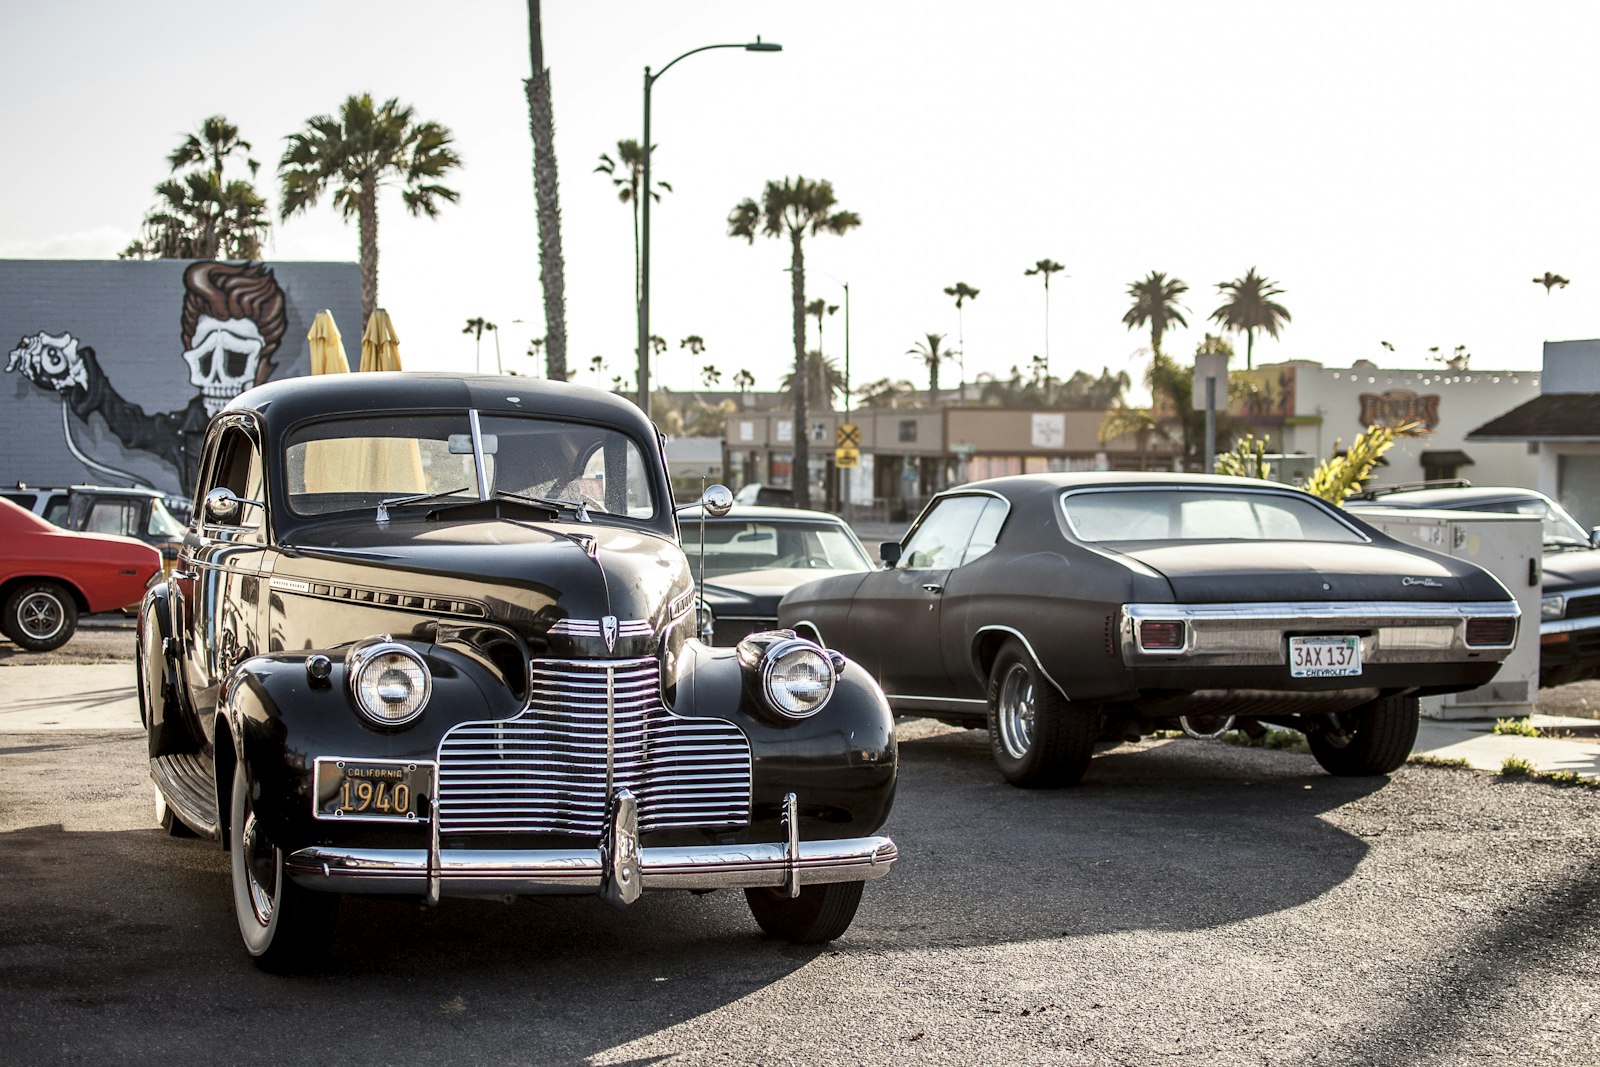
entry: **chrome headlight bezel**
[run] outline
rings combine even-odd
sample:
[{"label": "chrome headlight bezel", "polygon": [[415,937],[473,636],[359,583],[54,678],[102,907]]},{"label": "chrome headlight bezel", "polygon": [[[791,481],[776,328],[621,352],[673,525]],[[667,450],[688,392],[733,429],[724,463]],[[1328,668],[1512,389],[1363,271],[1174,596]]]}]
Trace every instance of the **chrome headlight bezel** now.
[{"label": "chrome headlight bezel", "polygon": [[[385,637],[356,645],[347,655],[347,680],[352,701],[369,723],[388,728],[403,727],[415,721],[425,710],[431,696],[432,678],[426,663],[415,649]],[[378,690],[386,672],[398,668],[408,686],[406,697],[400,701],[390,700]],[[400,714],[394,714],[390,708],[397,703],[404,705]]]},{"label": "chrome headlight bezel", "polygon": [[1541,620],[1559,620],[1565,616],[1565,595],[1561,594],[1542,595],[1541,602]]},{"label": "chrome headlight bezel", "polygon": [[746,637],[738,646],[739,658],[744,665],[758,674],[760,695],[766,707],[783,720],[798,721],[811,718],[827,705],[835,689],[835,680],[843,665],[843,657],[789,631],[766,631]]}]

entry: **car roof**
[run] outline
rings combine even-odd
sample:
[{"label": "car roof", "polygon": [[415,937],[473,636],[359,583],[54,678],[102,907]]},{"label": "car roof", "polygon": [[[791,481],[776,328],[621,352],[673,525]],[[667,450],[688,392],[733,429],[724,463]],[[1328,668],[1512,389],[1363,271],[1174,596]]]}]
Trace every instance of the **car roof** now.
[{"label": "car roof", "polygon": [[224,410],[256,412],[276,433],[303,419],[331,414],[475,409],[496,414],[532,413],[590,421],[604,421],[630,429],[641,438],[653,440],[656,432],[652,423],[634,403],[604,390],[574,384],[516,376],[466,375],[437,372],[400,371],[310,375],[277,380],[249,389],[230,402]]},{"label": "car roof", "polygon": [[[751,505],[736,505],[724,516],[705,515],[705,521],[709,523],[737,521],[818,521],[842,524],[843,520],[838,516],[828,512],[775,506]],[[699,520],[701,510],[700,505],[696,504],[679,512],[680,518],[693,517],[695,521]]]},{"label": "car roof", "polygon": [[1176,472],[1126,472],[1085,471],[1045,473],[1004,476],[967,483],[950,488],[947,493],[988,490],[1011,496],[1023,496],[1036,493],[1051,493],[1065,489],[1131,487],[1179,487],[1272,490],[1303,494],[1303,490],[1281,483],[1251,478]]}]

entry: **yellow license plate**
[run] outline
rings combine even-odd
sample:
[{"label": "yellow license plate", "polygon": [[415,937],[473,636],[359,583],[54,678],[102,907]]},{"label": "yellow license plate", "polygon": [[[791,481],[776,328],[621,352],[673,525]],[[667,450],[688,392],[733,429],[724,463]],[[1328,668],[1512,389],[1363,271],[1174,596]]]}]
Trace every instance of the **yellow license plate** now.
[{"label": "yellow license plate", "polygon": [[429,762],[321,757],[315,763],[316,817],[320,819],[401,822],[426,820],[429,800],[433,793],[434,765]]}]

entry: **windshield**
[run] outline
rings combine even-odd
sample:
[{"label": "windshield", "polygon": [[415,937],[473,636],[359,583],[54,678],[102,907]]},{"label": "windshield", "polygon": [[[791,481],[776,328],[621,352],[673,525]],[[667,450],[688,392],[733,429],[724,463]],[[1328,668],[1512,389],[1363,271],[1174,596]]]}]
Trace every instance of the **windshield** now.
[{"label": "windshield", "polygon": [[1559,505],[1542,497],[1528,497],[1509,500],[1455,505],[1463,509],[1534,516],[1541,519],[1543,543],[1548,548],[1591,548],[1590,538],[1581,525]]},{"label": "windshield", "polygon": [[1313,498],[1271,492],[1183,487],[1127,490],[1100,490],[1069,492],[1062,496],[1062,508],[1074,535],[1084,541],[1160,541],[1293,540],[1363,543],[1366,539]]},{"label": "windshield", "polygon": [[176,519],[161,500],[152,500],[150,511],[145,530],[149,536],[158,540],[182,541],[185,531],[184,525]]},{"label": "windshield", "polygon": [[[479,499],[477,464],[469,415],[465,413],[342,417],[302,427],[290,436],[284,454],[284,480],[291,510],[301,518],[372,509],[387,501],[397,516],[411,503],[420,514],[440,505]],[[613,429],[531,416],[482,416],[479,435],[487,494],[516,494],[587,506],[588,511],[648,520],[656,514],[656,503],[642,453],[632,440]]]},{"label": "windshield", "polygon": [[[871,562],[852,534],[842,526],[830,523],[789,521],[771,522],[754,521],[707,521],[705,533],[705,573],[707,577],[717,577],[757,570],[799,568],[856,572],[872,570]],[[685,519],[682,529],[683,547],[690,558],[697,561],[701,543],[700,522],[695,519]]]}]

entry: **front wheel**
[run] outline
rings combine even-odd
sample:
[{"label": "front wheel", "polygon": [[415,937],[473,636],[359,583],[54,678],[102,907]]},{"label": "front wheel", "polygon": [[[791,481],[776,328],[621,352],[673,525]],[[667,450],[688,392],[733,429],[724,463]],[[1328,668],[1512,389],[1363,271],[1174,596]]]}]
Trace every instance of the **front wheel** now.
[{"label": "front wheel", "polygon": [[843,935],[852,922],[858,908],[865,882],[856,881],[803,886],[798,897],[792,897],[778,890],[762,888],[744,890],[748,905],[758,925],[767,933],[795,944],[819,944],[834,940]]},{"label": "front wheel", "polygon": [[0,619],[0,631],[21,647],[32,652],[49,652],[66,643],[74,633],[78,616],[77,606],[71,594],[57,582],[27,582],[14,590],[6,599]]},{"label": "front wheel", "polygon": [[241,760],[234,769],[230,818],[230,846],[234,911],[245,946],[261,969],[271,971],[298,970],[319,958],[331,937],[337,916],[338,896],[305,890],[286,879],[283,852],[268,839],[256,816],[248,774]]},{"label": "front wheel", "polygon": [[1326,771],[1337,776],[1373,776],[1390,774],[1404,763],[1414,748],[1419,724],[1419,702],[1415,696],[1398,696],[1381,699],[1338,716],[1342,729],[1313,731],[1307,734],[1307,742],[1315,758]]},{"label": "front wheel", "polygon": [[1021,787],[1067,786],[1078,781],[1088,769],[1099,730],[1098,708],[1074,706],[1043,676],[1021,643],[1014,640],[1003,646],[992,667],[988,691],[988,726],[993,757],[1004,778]]}]

